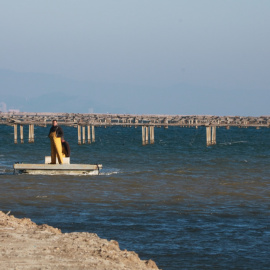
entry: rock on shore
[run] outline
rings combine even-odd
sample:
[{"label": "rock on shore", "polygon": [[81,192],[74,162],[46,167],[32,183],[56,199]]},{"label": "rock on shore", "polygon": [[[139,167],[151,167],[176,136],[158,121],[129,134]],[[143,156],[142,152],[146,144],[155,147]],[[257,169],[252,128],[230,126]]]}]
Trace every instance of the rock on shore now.
[{"label": "rock on shore", "polygon": [[96,234],[83,232],[81,233],[62,233],[59,229],[46,225],[38,225],[27,218],[19,219],[0,211],[0,269],[65,269],[82,269],[109,270],[114,269],[121,270],[128,269],[141,270],[158,269],[154,261],[150,260],[145,261],[141,260],[135,252],[126,251],[120,250],[118,242],[99,238]]}]

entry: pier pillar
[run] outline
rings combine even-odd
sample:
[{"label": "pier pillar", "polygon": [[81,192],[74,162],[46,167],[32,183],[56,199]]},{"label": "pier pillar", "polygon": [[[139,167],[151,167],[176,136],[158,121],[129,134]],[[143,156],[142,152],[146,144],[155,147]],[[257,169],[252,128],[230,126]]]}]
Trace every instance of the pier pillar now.
[{"label": "pier pillar", "polygon": [[28,142],[30,143],[34,143],[34,125],[33,124],[29,124],[29,133]]},{"label": "pier pillar", "polygon": [[14,144],[17,144],[17,124],[14,124]]},{"label": "pier pillar", "polygon": [[95,127],[96,126],[92,125],[92,142],[95,142]]},{"label": "pier pillar", "polygon": [[28,137],[28,143],[31,143],[31,124],[29,124]]},{"label": "pier pillar", "polygon": [[207,128],[206,126],[206,142],[207,146],[214,145],[216,144],[216,126],[210,127],[212,126],[208,126]]},{"label": "pier pillar", "polygon": [[145,143],[148,144],[149,142],[149,128],[147,125],[145,128]]},{"label": "pier pillar", "polygon": [[34,124],[32,124],[32,143],[34,143]]},{"label": "pier pillar", "polygon": [[206,128],[206,144],[207,146],[211,145],[211,127],[209,126],[207,127]]},{"label": "pier pillar", "polygon": [[20,136],[21,144],[25,143],[24,142],[23,129],[23,125],[20,125]]},{"label": "pier pillar", "polygon": [[82,126],[82,143],[85,144],[85,126]]},{"label": "pier pillar", "polygon": [[150,144],[154,144],[154,126],[150,126]]},{"label": "pier pillar", "polygon": [[91,136],[90,129],[90,125],[88,125],[87,128],[88,144],[91,144]]},{"label": "pier pillar", "polygon": [[214,145],[216,144],[216,126],[213,126],[212,129],[212,133],[211,144]]},{"label": "pier pillar", "polygon": [[78,125],[78,144],[81,145],[81,127],[82,126]]},{"label": "pier pillar", "polygon": [[145,145],[149,143],[149,130],[150,132],[150,143],[153,144],[154,142],[154,126],[142,126],[142,145]]},{"label": "pier pillar", "polygon": [[145,145],[146,144],[145,140],[146,142],[145,133],[145,126],[142,126],[142,145]]}]

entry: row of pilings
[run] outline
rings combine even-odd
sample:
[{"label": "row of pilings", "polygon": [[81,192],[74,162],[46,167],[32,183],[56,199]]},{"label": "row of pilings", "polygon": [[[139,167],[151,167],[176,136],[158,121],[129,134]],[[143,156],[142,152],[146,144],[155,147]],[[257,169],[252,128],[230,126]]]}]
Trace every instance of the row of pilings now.
[{"label": "row of pilings", "polygon": [[[34,125],[46,127],[48,122],[56,119],[60,125],[68,126],[78,128],[78,144],[90,143],[95,141],[95,126],[105,127],[114,126],[121,126],[125,127],[132,126],[142,128],[142,144],[145,145],[154,143],[154,127],[162,127],[167,128],[171,126],[188,127],[206,127],[206,144],[207,146],[216,144],[216,127],[236,127],[243,128],[254,127],[258,129],[262,127],[270,128],[270,116],[251,117],[231,116],[196,115],[142,115],[120,114],[87,114],[65,113],[40,113],[18,112],[6,113],[0,112],[0,124],[14,126],[14,142],[18,144],[18,127],[19,125],[21,143],[24,143],[23,131],[23,127],[29,125],[28,143],[34,142]],[[86,130],[87,132],[87,139],[86,136]]]},{"label": "row of pilings", "polygon": [[[28,135],[28,143],[34,143],[34,124],[29,124]],[[17,124],[12,125],[14,126],[14,143],[17,144],[18,142],[18,129]],[[23,145],[24,141],[24,125],[20,125],[20,141]]]},{"label": "row of pilings", "polygon": [[150,144],[154,144],[154,126],[142,126],[142,144],[145,145],[149,143],[149,136],[150,138]]},{"label": "row of pilings", "polygon": [[[95,126],[93,125],[77,125],[78,135],[78,143],[79,145],[87,143],[90,144],[96,140],[95,135]],[[155,140],[154,131],[155,126],[151,126],[143,125],[142,127],[141,125],[142,131],[142,145],[153,144],[154,144]],[[216,126],[207,126],[206,129],[206,145],[208,146],[215,145],[216,143]],[[34,124],[29,124],[28,133],[28,143],[34,143],[34,137],[35,139],[34,130]],[[20,142],[24,144],[24,125],[19,125]],[[19,140],[18,139],[18,125],[14,123],[14,143],[17,144]],[[164,128],[168,128],[166,125]],[[86,132],[87,129],[87,134]]]},{"label": "row of pilings", "polygon": [[[85,138],[86,132],[86,126],[77,125],[78,131],[78,144],[85,144],[86,142],[86,136]],[[87,143],[90,144],[92,143],[90,142],[95,142],[95,127],[96,126],[92,125],[93,126],[87,125]]]},{"label": "row of pilings", "polygon": [[[78,144],[84,144],[86,143],[85,134],[85,126],[78,125]],[[91,125],[93,126],[88,125],[87,128],[88,133],[87,136],[87,141],[90,145],[91,142],[95,142],[95,126]],[[34,133],[34,124],[29,124],[28,133],[28,143],[34,143],[35,136]],[[19,133],[20,143],[24,144],[24,125],[19,125]],[[13,125],[14,129],[14,143],[17,144],[19,140],[18,139],[18,125],[16,124]],[[91,131],[92,129],[92,133]]]}]

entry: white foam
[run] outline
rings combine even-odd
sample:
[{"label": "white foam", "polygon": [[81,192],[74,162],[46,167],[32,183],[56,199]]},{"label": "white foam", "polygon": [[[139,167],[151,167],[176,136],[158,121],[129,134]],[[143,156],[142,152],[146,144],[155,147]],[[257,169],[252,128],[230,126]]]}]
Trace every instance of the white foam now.
[{"label": "white foam", "polygon": [[120,172],[120,170],[118,169],[105,169],[107,170],[102,169],[102,171],[98,174],[101,175],[106,175],[107,176],[115,174],[119,174]]}]

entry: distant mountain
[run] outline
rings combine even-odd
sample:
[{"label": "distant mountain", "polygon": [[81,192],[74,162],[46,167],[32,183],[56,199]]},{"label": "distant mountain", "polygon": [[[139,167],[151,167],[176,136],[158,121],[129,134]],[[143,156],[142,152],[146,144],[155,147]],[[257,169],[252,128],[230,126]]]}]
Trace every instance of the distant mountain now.
[{"label": "distant mountain", "polygon": [[129,85],[125,84],[84,82],[70,79],[57,75],[33,73],[22,73],[0,69],[0,102],[6,104],[7,109],[17,109],[21,111],[46,112],[69,112],[86,113],[91,112],[108,113],[144,113],[161,114],[165,113],[176,114],[188,113],[191,109],[185,106],[187,95],[189,99],[192,99],[186,86],[176,86],[165,89],[154,87],[135,85]]},{"label": "distant mountain", "polygon": [[0,69],[0,102],[4,102],[7,106],[8,109],[18,109],[21,111],[34,111],[38,112],[45,111],[51,111],[60,112],[65,111],[69,112],[74,111],[82,112],[85,105],[93,106],[80,95],[80,91],[83,91],[87,89],[87,85],[59,76],[46,74],[30,73],[21,73]]},{"label": "distant mountain", "polygon": [[[268,108],[269,91],[262,97],[255,91],[247,93],[245,90],[233,90],[223,89],[222,86],[218,90],[209,88],[203,86],[182,84],[169,85],[166,87],[151,87],[137,84],[133,85],[117,83],[91,82],[73,80],[59,75],[32,73],[23,73],[0,69],[0,110],[17,109],[21,111],[34,112],[59,112],[88,113],[92,112],[99,113],[161,114],[171,114],[194,115],[198,114],[225,115],[267,115],[270,111],[262,111],[262,108]],[[259,104],[263,106],[256,106]]]}]

